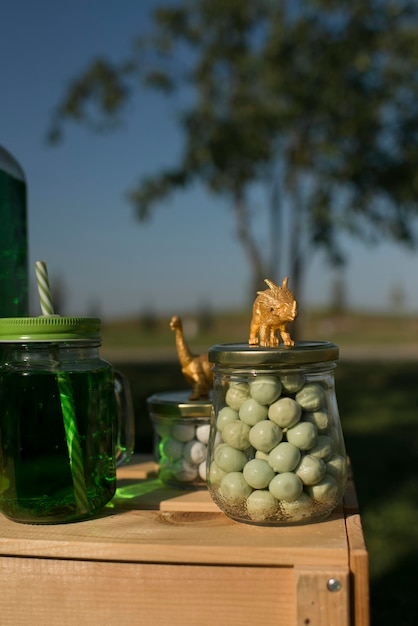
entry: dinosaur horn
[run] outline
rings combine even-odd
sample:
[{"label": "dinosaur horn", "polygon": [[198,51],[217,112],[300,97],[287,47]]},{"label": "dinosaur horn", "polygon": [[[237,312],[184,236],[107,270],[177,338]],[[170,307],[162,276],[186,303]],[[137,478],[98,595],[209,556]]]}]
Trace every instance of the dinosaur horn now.
[{"label": "dinosaur horn", "polygon": [[272,281],[268,279],[264,279],[266,280],[264,281],[269,287],[272,291],[279,289],[279,287]]}]

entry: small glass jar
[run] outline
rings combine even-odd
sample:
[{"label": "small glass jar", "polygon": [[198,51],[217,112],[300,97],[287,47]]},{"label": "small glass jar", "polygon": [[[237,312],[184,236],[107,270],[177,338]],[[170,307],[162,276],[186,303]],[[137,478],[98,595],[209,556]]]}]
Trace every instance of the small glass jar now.
[{"label": "small glass jar", "polygon": [[183,489],[197,489],[206,488],[206,470],[207,448],[210,431],[210,420],[212,405],[209,400],[189,400],[190,390],[164,392],[152,395],[147,400],[149,412],[154,430],[154,457],[159,466],[159,477],[165,485]]},{"label": "small glass jar", "polygon": [[228,344],[213,346],[209,351],[209,359],[214,365],[214,405],[207,459],[209,492],[213,500],[226,515],[237,521],[265,525],[297,524],[323,520],[337,507],[344,493],[347,479],[347,460],[335,393],[334,370],[339,351],[337,346],[328,342],[298,342],[294,347],[256,348],[243,344]]},{"label": "small glass jar", "polygon": [[133,443],[133,414],[124,379],[119,377],[110,364],[100,358],[98,350],[101,340],[99,319],[51,316],[35,318],[0,318],[0,511],[14,521],[41,524],[69,522],[86,519],[97,513],[113,497],[116,487],[116,465],[131,456]]}]

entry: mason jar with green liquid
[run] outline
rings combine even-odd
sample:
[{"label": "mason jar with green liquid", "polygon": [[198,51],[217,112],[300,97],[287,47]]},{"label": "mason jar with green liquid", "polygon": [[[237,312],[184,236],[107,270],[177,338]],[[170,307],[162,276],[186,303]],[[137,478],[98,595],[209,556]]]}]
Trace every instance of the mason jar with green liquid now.
[{"label": "mason jar with green liquid", "polygon": [[100,319],[51,316],[35,318],[0,318],[0,511],[13,521],[39,524],[68,522],[87,519],[96,514],[112,499],[116,488],[116,465],[129,459],[133,451],[133,414],[127,381],[108,362],[101,359],[98,352],[100,337]]},{"label": "mason jar with green liquid", "polygon": [[28,259],[27,230],[27,195],[25,174],[16,159],[0,145],[0,283],[0,317],[12,317],[28,315]]}]

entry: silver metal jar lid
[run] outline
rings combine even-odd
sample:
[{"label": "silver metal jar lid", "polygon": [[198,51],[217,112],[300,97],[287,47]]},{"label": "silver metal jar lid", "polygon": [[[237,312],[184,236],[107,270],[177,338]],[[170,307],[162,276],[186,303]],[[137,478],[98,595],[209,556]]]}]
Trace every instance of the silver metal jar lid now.
[{"label": "silver metal jar lid", "polygon": [[212,404],[210,400],[189,400],[191,389],[186,390],[162,392],[153,395],[147,398],[148,409],[151,414],[174,418],[185,417],[210,417],[212,408]]},{"label": "silver metal jar lid", "polygon": [[303,365],[337,360],[339,356],[339,350],[338,346],[330,342],[320,341],[301,341],[295,343],[295,346],[286,346],[282,345],[274,348],[266,347],[250,346],[244,343],[220,344],[211,347],[208,352],[209,361],[214,364],[230,366],[253,366],[276,365]]}]

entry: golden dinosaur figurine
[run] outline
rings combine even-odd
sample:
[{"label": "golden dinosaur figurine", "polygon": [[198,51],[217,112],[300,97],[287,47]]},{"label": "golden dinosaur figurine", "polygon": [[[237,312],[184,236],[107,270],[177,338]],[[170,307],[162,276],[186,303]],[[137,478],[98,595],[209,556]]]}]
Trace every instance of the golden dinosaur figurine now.
[{"label": "golden dinosaur figurine", "polygon": [[264,291],[259,291],[257,297],[254,302],[252,318],[250,326],[249,346],[254,346],[258,345],[268,347],[277,347],[279,343],[278,331],[285,346],[294,346],[294,342],[287,331],[287,325],[297,317],[297,303],[292,292],[288,287],[288,277],[285,277],[281,286],[277,286],[272,280],[264,279],[269,288]]},{"label": "golden dinosaur figurine", "polygon": [[177,352],[183,374],[188,384],[192,386],[192,393],[189,399],[194,400],[204,399],[208,398],[213,381],[212,367],[208,360],[208,354],[195,355],[191,353],[183,335],[182,323],[180,317],[176,315],[171,318],[170,325],[171,330],[175,331]]}]

